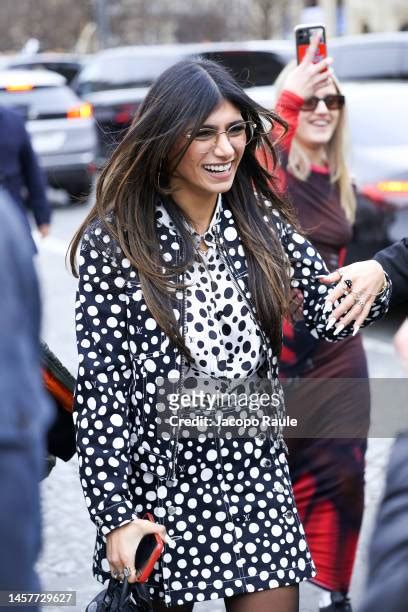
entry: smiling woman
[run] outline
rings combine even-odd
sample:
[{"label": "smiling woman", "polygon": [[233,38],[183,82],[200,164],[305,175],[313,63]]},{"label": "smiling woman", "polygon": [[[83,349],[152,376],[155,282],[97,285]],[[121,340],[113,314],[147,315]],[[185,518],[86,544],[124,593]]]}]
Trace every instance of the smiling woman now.
[{"label": "smiling woman", "polygon": [[[353,337],[337,345],[332,345],[312,335],[305,321],[284,324],[284,347],[281,355],[280,372],[286,378],[344,379],[360,379],[358,393],[352,383],[348,393],[338,384],[336,393],[321,393],[309,401],[305,391],[300,401],[288,402],[290,414],[300,404],[305,407],[302,415],[305,423],[317,433],[315,439],[293,440],[289,463],[296,501],[317,568],[316,584],[324,588],[320,605],[321,612],[352,612],[348,593],[364,504],[364,454],[367,440],[358,438],[355,431],[349,433],[349,439],[344,439],[335,431],[332,438],[323,435],[321,440],[313,423],[325,421],[333,406],[341,410],[343,424],[351,414],[353,423],[363,424],[362,435],[367,433],[370,405],[367,365],[361,338],[356,335],[366,312],[370,310],[371,296],[365,292],[359,292],[345,273],[342,277],[342,293],[348,296],[344,304],[350,315],[356,318]],[[313,45],[308,56],[297,66],[293,63],[287,66],[277,80],[277,110],[289,123],[288,133],[281,144],[282,178],[287,194],[294,206],[303,231],[323,257],[328,268],[333,271],[341,267],[347,245],[351,239],[355,210],[355,196],[346,161],[345,145],[347,141],[346,118],[346,100],[333,73],[321,69],[321,64],[312,64]],[[338,322],[332,317],[331,322],[337,335],[350,326],[345,317]],[[382,283],[388,284],[381,267],[379,285],[373,293],[380,293]],[[326,306],[330,314],[333,308],[331,303]]]},{"label": "smiling woman", "polygon": [[[293,500],[282,430],[284,403],[277,375],[277,357],[281,348],[282,320],[288,309],[291,286],[300,286],[304,294],[304,316],[311,331],[332,341],[350,334],[349,328],[337,336],[328,328],[324,302],[328,290],[315,279],[327,270],[316,250],[292,227],[287,205],[271,187],[272,175],[257,161],[257,147],[265,146],[274,160],[275,150],[261,126],[285,122],[251,100],[225,69],[209,60],[183,61],[163,73],[151,89],[127,135],[103,171],[98,184],[96,205],[72,242],[71,265],[81,239],[76,323],[80,359],[75,404],[75,416],[81,481],[90,515],[98,528],[93,571],[100,582],[119,575],[136,582],[135,553],[144,534],[158,533],[168,545],[147,582],[154,610],[192,611],[193,602],[224,598],[228,612],[269,611],[294,612],[298,611],[298,583],[314,575],[314,567]],[[201,426],[186,431],[168,420],[165,402],[192,390],[242,389],[241,379],[251,387],[265,386],[272,399],[267,415],[274,417],[262,430],[231,438],[228,425],[212,425],[210,435],[203,434]],[[381,314],[387,296],[374,304],[369,321]],[[157,523],[142,519],[147,512],[153,515]]]}]

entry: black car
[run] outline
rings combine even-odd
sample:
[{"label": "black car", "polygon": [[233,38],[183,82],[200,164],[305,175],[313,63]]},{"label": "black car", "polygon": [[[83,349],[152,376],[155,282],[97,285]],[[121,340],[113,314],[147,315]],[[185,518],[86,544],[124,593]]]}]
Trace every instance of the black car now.
[{"label": "black car", "polygon": [[38,70],[47,70],[55,72],[65,77],[67,84],[70,85],[74,79],[84,66],[86,62],[85,57],[77,54],[55,53],[39,53],[31,55],[18,55],[6,60],[4,67],[11,69]]},{"label": "black car", "polygon": [[105,160],[128,128],[137,110],[155,79],[168,67],[180,60],[199,56],[218,61],[227,66],[246,89],[260,102],[264,102],[271,97],[265,94],[287,61],[289,48],[286,42],[276,43],[275,52],[266,45],[247,42],[245,43],[212,43],[206,44],[145,46],[123,47],[102,51],[96,54],[77,77],[73,85],[78,95],[92,104],[99,133],[99,155],[101,162]]}]

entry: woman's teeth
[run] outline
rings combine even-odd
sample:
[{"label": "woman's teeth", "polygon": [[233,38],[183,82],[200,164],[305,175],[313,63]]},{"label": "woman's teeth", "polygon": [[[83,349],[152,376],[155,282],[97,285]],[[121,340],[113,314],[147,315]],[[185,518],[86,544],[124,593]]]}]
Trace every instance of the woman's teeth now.
[{"label": "woman's teeth", "polygon": [[216,164],[210,164],[204,165],[204,167],[207,171],[211,172],[218,173],[226,172],[230,170],[232,166],[232,162],[227,163],[229,164],[222,164],[224,165],[219,164],[215,165]]}]

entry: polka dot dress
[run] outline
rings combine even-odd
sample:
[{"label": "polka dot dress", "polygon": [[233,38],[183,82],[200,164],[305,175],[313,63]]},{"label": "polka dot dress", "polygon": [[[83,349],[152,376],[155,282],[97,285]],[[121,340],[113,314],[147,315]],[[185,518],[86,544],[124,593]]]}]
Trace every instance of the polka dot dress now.
[{"label": "polka dot dress", "polygon": [[[244,438],[228,439],[222,437],[158,441],[156,433],[156,385],[159,378],[175,376],[180,365],[187,375],[233,380],[256,376],[267,368],[273,380],[277,380],[277,359],[262,338],[261,330],[247,305],[248,291],[245,281],[245,256],[237,234],[231,212],[219,199],[211,224],[204,237],[208,250],[199,254],[186,276],[186,341],[195,359],[195,365],[189,370],[147,310],[137,275],[100,225],[86,233],[80,257],[80,282],[77,304],[77,333],[80,358],[74,411],[81,481],[90,515],[98,529],[94,557],[94,575],[102,582],[111,577],[106,556],[106,535],[113,529],[149,512],[166,528],[176,547],[166,546],[148,581],[150,596],[171,605],[214,599],[294,584],[314,576],[315,571],[294,504],[284,447],[273,435],[261,433],[249,440]],[[277,219],[276,226],[292,264],[293,286],[301,286],[305,295],[304,315],[309,329],[331,341],[349,335],[351,328],[334,337],[333,330],[326,330],[327,316],[323,308],[327,288],[316,283],[312,276],[325,270],[322,260],[305,239]],[[177,233],[165,209],[159,206],[157,216],[164,261],[169,261],[178,250]],[[220,255],[219,237],[233,263],[234,272]],[[385,310],[384,303],[374,304],[373,319]],[[192,231],[197,246],[202,239]]]}]

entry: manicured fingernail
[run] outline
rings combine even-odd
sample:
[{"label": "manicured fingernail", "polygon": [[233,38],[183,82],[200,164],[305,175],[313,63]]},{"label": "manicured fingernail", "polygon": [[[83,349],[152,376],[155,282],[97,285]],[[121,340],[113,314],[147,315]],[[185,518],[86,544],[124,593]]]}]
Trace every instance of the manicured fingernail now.
[{"label": "manicured fingernail", "polygon": [[336,324],[337,320],[335,317],[330,317],[328,321],[326,326],[326,330],[329,330]]},{"label": "manicured fingernail", "polygon": [[176,542],[170,538],[171,537],[167,534],[166,534],[164,539],[165,543],[169,545],[172,549],[173,548],[176,546]]},{"label": "manicured fingernail", "polygon": [[343,324],[339,324],[341,325],[338,325],[333,333],[334,336],[338,335],[344,328],[345,326]]},{"label": "manicured fingernail", "polygon": [[353,329],[352,337],[353,336],[355,336],[358,332],[360,328],[360,325],[356,324],[354,324]]},{"label": "manicured fingernail", "polygon": [[326,301],[324,306],[323,313],[331,312],[333,308],[333,303],[330,301]]}]

